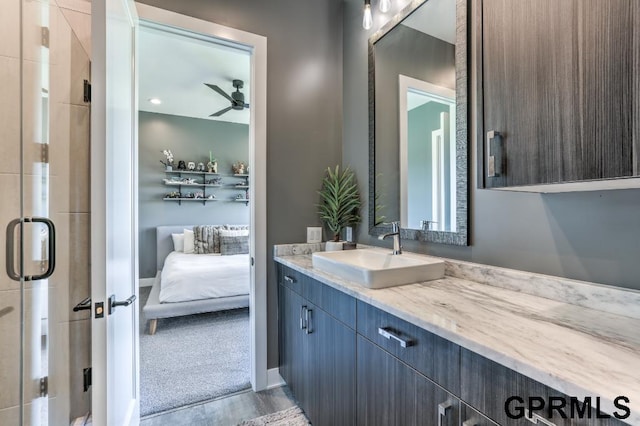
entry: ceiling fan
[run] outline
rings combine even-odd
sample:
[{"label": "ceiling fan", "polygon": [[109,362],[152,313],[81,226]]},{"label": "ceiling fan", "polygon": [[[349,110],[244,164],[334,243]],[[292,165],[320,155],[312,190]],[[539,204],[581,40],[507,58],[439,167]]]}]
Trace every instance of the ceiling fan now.
[{"label": "ceiling fan", "polygon": [[215,85],[204,83],[207,86],[221,95],[227,99],[231,102],[231,106],[230,106],[210,115],[210,117],[218,117],[233,109],[234,110],[242,110],[245,108],[249,108],[249,104],[244,102],[244,94],[239,90],[243,88],[244,82],[241,80],[234,79],[232,82],[233,87],[237,90],[235,92],[231,92],[231,96],[224,91],[217,85]]}]

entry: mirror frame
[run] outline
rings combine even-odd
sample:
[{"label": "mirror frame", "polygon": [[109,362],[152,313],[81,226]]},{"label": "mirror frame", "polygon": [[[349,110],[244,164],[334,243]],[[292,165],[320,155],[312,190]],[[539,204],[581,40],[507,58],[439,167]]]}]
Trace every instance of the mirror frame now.
[{"label": "mirror frame", "polygon": [[[469,93],[467,73],[469,36],[467,15],[469,8],[469,0],[456,0],[456,47],[455,56],[456,80],[456,232],[409,229],[402,228],[401,237],[405,239],[456,245],[468,246],[468,235],[469,211],[468,206],[469,192],[468,119],[468,105]],[[375,225],[376,211],[375,124],[375,57],[374,44],[394,28],[418,8],[430,0],[412,0],[408,5],[371,36],[368,41],[368,92],[369,114],[369,234],[375,236],[392,231],[390,225]]]}]

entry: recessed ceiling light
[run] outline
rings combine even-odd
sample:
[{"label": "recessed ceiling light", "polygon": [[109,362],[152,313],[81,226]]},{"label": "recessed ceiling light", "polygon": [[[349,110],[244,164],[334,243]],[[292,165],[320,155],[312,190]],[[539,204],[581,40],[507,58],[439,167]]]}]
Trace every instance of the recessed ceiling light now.
[{"label": "recessed ceiling light", "polygon": [[162,103],[162,101],[160,99],[156,98],[151,98],[150,97],[149,102],[155,105],[158,105]]}]

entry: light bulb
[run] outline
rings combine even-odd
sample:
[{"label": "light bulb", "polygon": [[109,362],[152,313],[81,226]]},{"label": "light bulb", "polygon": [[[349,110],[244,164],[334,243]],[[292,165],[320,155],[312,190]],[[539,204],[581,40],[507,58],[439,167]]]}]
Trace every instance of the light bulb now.
[{"label": "light bulb", "polygon": [[391,6],[391,1],[389,0],[380,0],[379,4],[379,8],[380,12],[385,13],[389,11]]},{"label": "light bulb", "polygon": [[363,21],[363,28],[367,30],[371,29],[372,23],[372,14],[370,4],[365,4],[364,10]]}]

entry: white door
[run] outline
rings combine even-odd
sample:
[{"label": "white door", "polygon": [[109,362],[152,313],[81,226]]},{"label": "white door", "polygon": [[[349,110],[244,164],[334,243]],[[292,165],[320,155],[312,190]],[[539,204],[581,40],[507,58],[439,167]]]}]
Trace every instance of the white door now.
[{"label": "white door", "polygon": [[129,0],[92,1],[92,55],[91,168],[92,172],[91,219],[92,299],[93,303],[92,322],[92,404],[93,424],[97,426],[107,425],[122,426],[139,423],[138,345],[137,224],[136,198],[137,124],[135,53],[137,22],[134,4]]}]

